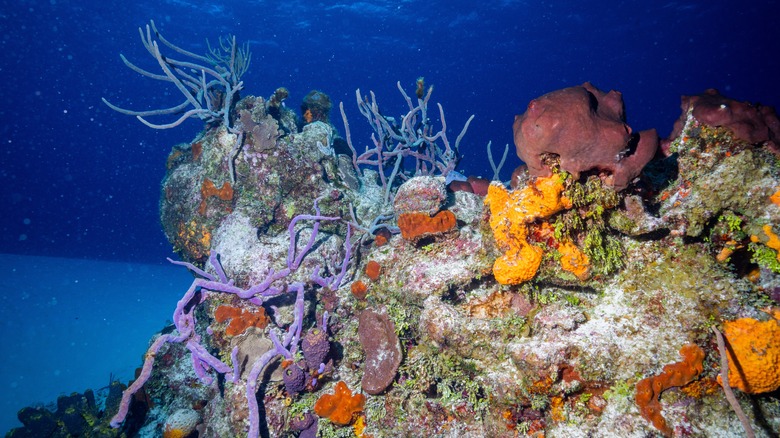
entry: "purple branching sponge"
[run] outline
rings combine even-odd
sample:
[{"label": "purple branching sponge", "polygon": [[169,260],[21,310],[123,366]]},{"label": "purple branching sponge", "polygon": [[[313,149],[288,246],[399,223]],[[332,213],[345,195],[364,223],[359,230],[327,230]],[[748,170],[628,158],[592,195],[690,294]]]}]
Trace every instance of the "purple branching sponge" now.
[{"label": "purple branching sponge", "polygon": [[330,348],[330,344],[327,333],[319,328],[311,328],[304,336],[301,343],[301,349],[307,365],[310,369],[317,369],[320,365],[326,361]]},{"label": "purple branching sponge", "polygon": [[[317,237],[321,221],[338,221],[342,218],[322,216],[316,200],[314,204],[315,215],[301,215],[294,217],[288,228],[290,242],[285,268],[279,271],[270,271],[264,280],[246,289],[238,288],[228,279],[214,251],[210,254],[209,262],[215,271],[213,275],[189,263],[170,260],[173,264],[184,266],[198,277],[179,301],[173,315],[176,332],[159,336],[147,351],[141,373],[137,379],[123,392],[119,410],[110,421],[111,427],[118,428],[125,419],[133,396],[150,378],[155,358],[163,346],[168,343],[185,343],[191,353],[194,370],[203,383],[210,386],[215,380],[208,374],[212,370],[224,375],[227,381],[237,382],[241,375],[238,369],[237,346],[231,353],[233,369],[206,350],[196,330],[195,310],[199,305],[217,293],[232,294],[253,304],[258,305],[271,298],[287,293],[295,293],[294,321],[284,334],[279,328],[270,328],[269,335],[274,347],[256,359],[250,368],[246,383],[246,394],[250,426],[247,437],[254,438],[260,435],[260,417],[256,394],[260,375],[267,365],[279,356],[291,360],[299,347],[304,319],[305,283],[298,282],[282,285],[275,284],[299,268],[304,258],[311,251]],[[311,274],[311,280],[315,284],[335,290],[341,286],[351,257],[351,227],[348,223],[345,244],[345,257],[339,273],[331,277],[320,277],[318,268]],[[296,250],[296,224],[303,220],[313,221],[312,231],[306,244],[300,252]],[[302,374],[305,388],[306,375]]]}]

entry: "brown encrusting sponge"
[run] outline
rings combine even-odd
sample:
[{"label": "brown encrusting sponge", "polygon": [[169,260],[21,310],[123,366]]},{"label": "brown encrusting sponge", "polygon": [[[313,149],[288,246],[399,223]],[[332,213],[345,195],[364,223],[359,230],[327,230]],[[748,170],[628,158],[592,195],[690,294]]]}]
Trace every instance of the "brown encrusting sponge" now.
[{"label": "brown encrusting sponge", "polygon": [[367,308],[361,312],[359,317],[358,334],[366,356],[363,377],[361,383],[362,389],[369,394],[375,395],[384,392],[393,382],[402,358],[402,354],[400,342],[395,332],[395,326],[384,309],[378,310]]}]

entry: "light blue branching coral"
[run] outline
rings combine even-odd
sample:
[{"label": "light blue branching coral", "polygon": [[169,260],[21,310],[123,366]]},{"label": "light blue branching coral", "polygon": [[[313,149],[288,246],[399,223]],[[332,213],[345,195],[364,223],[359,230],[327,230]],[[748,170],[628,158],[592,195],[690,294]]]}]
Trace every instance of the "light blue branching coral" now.
[{"label": "light blue branching coral", "polygon": [[[232,107],[238,99],[238,93],[244,87],[240,77],[247,71],[252,56],[247,45],[238,46],[235,36],[220,39],[219,49],[209,46],[210,53],[206,56],[198,55],[176,46],[165,39],[156,27],[153,20],[144,28],[138,28],[143,45],[158,63],[164,74],[155,74],[139,67],[120,55],[126,66],[145,77],[173,83],[185,97],[185,101],[174,107],[141,111],[128,110],[112,104],[103,97],[102,101],[112,109],[123,114],[134,116],[145,125],[155,129],[166,129],[178,126],[190,117],[196,117],[208,124],[221,123],[229,129],[231,128],[230,116]],[[151,123],[144,117],[183,113],[173,122],[162,124]],[[182,56],[188,61],[179,61],[162,54],[160,47],[160,43]]]}]

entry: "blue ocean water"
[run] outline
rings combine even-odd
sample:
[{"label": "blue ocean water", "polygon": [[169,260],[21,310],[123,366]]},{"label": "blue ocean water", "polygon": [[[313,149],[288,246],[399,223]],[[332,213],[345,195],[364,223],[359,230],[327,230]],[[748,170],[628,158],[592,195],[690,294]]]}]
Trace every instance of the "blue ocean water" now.
[{"label": "blue ocean water", "polygon": [[191,281],[191,277],[186,270],[171,266],[65,258],[0,254],[0,270],[5,286],[0,293],[0,337],[2,341],[3,359],[0,363],[0,387],[4,396],[0,399],[0,434],[20,424],[16,419],[16,413],[21,407],[40,404],[49,405],[61,394],[82,393],[86,388],[99,389],[108,385],[111,377],[126,382],[132,379],[148,346],[150,336],[163,328],[181,294]]},{"label": "blue ocean water", "polygon": [[[636,130],[652,128],[667,136],[680,112],[679,96],[716,88],[729,97],[780,106],[778,45],[780,29],[773,20],[779,1],[646,2],[516,1],[409,0],[349,2],[291,1],[206,1],[192,0],[132,1],[3,0],[0,4],[0,74],[4,81],[0,91],[0,203],[0,250],[2,263],[37,269],[3,293],[4,328],[1,339],[3,352],[16,349],[23,330],[26,343],[35,343],[42,329],[65,332],[64,312],[54,313],[47,327],[37,327],[39,313],[50,296],[36,293],[54,278],[63,278],[62,257],[81,261],[70,268],[95,273],[91,287],[75,287],[57,295],[57,302],[104,318],[122,317],[145,324],[143,339],[162,326],[176,296],[188,286],[186,274],[174,281],[151,276],[137,265],[162,267],[171,249],[160,229],[158,214],[159,191],[167,154],[174,144],[191,140],[203,126],[194,119],[172,130],[156,131],[103,105],[101,96],[118,105],[138,110],[171,106],[182,102],[175,88],[143,78],[124,66],[118,54],[154,71],[155,65],[140,43],[137,29],[153,18],[167,39],[198,54],[221,35],[236,34],[238,41],[249,41],[253,56],[243,94],[269,96],[279,85],[290,89],[289,107],[298,108],[304,95],[314,88],[327,93],[335,103],[343,101],[358,145],[367,144],[369,132],[355,106],[355,89],[374,90],[386,114],[401,114],[405,104],[395,85],[398,80],[410,93],[419,75],[435,87],[432,100],[443,105],[452,139],[470,115],[476,116],[461,146],[463,174],[492,175],[484,148],[491,140],[497,155],[512,138],[511,123],[532,98],[557,89],[590,81],[603,90],[615,89],[623,92],[629,124]],[[119,297],[126,291],[110,281],[109,260],[135,266],[127,279],[148,286],[140,290],[142,307],[132,314],[97,304],[96,298]],[[82,345],[83,332],[74,331],[69,342],[39,349],[41,362],[57,363],[68,345]],[[505,180],[519,162],[512,148],[502,176]],[[42,370],[30,367],[12,372],[28,372],[27,381],[37,379]],[[113,363],[114,371],[138,365],[123,358]],[[115,343],[129,342],[129,334],[112,329]],[[13,417],[14,410],[31,401],[19,399],[1,418]],[[98,379],[82,385],[97,387],[107,384],[107,374]],[[87,389],[65,386],[50,389],[55,393]],[[10,388],[9,374],[2,372],[0,386]],[[100,330],[99,319],[82,319],[82,324],[93,323]],[[341,130],[340,117],[334,111],[333,122]],[[93,375],[85,363],[82,374]],[[87,342],[85,353],[96,348]]]}]

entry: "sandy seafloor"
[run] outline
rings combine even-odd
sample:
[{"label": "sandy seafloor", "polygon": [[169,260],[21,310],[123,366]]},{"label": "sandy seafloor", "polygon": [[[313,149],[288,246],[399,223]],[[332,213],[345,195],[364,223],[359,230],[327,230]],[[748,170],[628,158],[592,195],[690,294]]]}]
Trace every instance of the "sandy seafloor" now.
[{"label": "sandy seafloor", "polygon": [[59,395],[82,392],[88,388],[95,390],[108,385],[110,376],[125,382],[132,379],[146,349],[151,335],[163,328],[170,319],[176,302],[191,283],[192,277],[186,269],[168,264],[153,265],[48,257],[36,257],[0,254],[0,270],[4,285],[0,294],[0,339],[2,350],[0,365],[0,435],[21,424],[15,416],[21,407],[39,403],[46,405],[54,403]]}]

